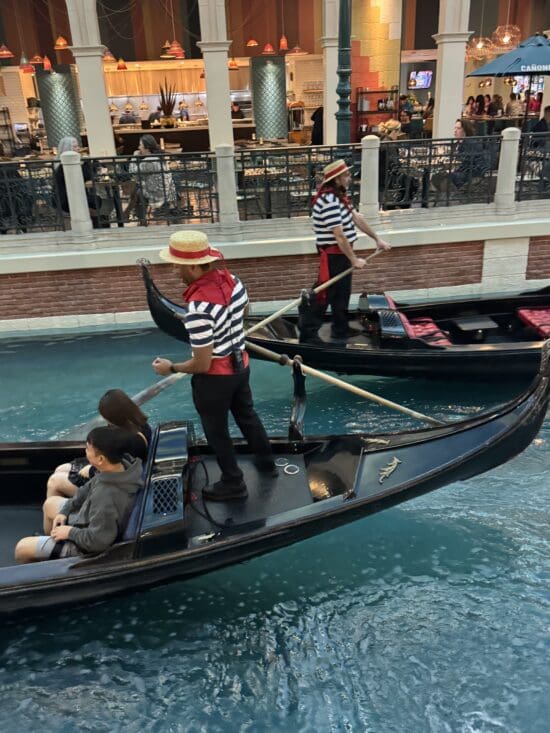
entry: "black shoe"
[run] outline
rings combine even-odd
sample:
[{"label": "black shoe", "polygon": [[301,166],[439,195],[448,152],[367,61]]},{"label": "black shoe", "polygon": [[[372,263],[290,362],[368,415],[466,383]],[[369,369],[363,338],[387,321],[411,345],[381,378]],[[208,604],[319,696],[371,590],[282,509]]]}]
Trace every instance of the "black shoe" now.
[{"label": "black shoe", "polygon": [[211,489],[203,489],[202,494],[205,500],[220,502],[242,500],[246,499],[248,496],[246,485],[243,480],[238,484],[231,485],[226,484],[219,480],[218,482],[214,483]]},{"label": "black shoe", "polygon": [[254,460],[254,464],[259,473],[274,478],[278,476],[279,472],[277,467],[273,459],[267,459],[257,458]]},{"label": "black shoe", "polygon": [[357,337],[363,333],[362,329],[352,328],[354,327],[348,327],[347,331],[342,332],[338,332],[331,329],[331,337],[335,339],[345,339],[353,337]]},{"label": "black shoe", "polygon": [[301,344],[319,346],[326,346],[325,342],[318,336],[314,336],[310,337],[300,337],[299,341]]}]

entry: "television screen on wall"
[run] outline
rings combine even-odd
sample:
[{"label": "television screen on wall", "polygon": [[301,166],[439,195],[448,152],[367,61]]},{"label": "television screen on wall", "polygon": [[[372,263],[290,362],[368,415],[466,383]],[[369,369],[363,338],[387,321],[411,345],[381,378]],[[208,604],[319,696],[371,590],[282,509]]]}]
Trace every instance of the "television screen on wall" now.
[{"label": "television screen on wall", "polygon": [[433,72],[432,70],[421,70],[419,71],[411,71],[409,75],[408,88],[411,89],[428,89],[431,87]]}]

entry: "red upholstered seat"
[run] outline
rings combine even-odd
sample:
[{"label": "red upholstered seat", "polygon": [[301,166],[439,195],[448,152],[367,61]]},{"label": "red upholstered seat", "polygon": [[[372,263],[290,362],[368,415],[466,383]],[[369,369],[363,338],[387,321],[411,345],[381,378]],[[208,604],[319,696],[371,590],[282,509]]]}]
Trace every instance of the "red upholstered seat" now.
[{"label": "red upholstered seat", "polygon": [[440,329],[434,321],[430,318],[423,317],[410,320],[402,313],[398,313],[409,338],[416,339],[421,339],[425,341],[430,345],[445,346],[451,346],[452,344],[448,337],[447,333]]},{"label": "red upholstered seat", "polygon": [[541,308],[521,309],[517,309],[517,315],[524,323],[533,328],[542,336],[546,338],[550,336],[550,307],[539,307]]}]

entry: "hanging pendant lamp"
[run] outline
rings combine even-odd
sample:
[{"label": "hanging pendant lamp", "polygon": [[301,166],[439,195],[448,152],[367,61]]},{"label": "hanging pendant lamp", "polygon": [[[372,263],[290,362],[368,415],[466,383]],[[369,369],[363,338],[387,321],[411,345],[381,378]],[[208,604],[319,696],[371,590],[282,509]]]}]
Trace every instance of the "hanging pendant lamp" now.
[{"label": "hanging pendant lamp", "polygon": [[44,71],[49,72],[53,71],[52,70],[52,65],[50,60],[48,56],[46,54],[43,58],[43,67]]},{"label": "hanging pendant lamp", "polygon": [[228,62],[228,68],[230,71],[234,71],[239,69],[239,65],[234,57],[232,57]]},{"label": "hanging pendant lamp", "polygon": [[63,36],[59,35],[56,40],[55,42],[54,49],[57,50],[64,50],[68,48],[68,42]]},{"label": "hanging pendant lamp", "polygon": [[257,47],[259,45],[257,40],[251,37],[246,43],[246,47],[249,48]]},{"label": "hanging pendant lamp", "polygon": [[30,64],[24,50],[21,55],[19,64],[19,68],[22,73],[34,73],[34,67]]},{"label": "hanging pendant lamp", "polygon": [[269,43],[266,43],[262,51],[262,55],[275,55],[275,51],[271,43],[267,42]]},{"label": "hanging pendant lamp", "polygon": [[287,37],[283,34],[280,39],[279,42],[279,52],[285,52],[289,50]]},{"label": "hanging pendant lamp", "polygon": [[38,54],[34,54],[36,55],[32,56],[29,62],[30,63],[34,65],[38,65],[43,64],[43,58]]},{"label": "hanging pendant lamp", "polygon": [[308,51],[303,50],[299,45],[295,45],[288,53],[288,55],[300,56],[304,55],[308,55]]},{"label": "hanging pendant lamp", "polygon": [[0,44],[0,59],[9,59],[14,58],[14,55],[9,49],[6,45],[2,44],[1,46]]},{"label": "hanging pendant lamp", "polygon": [[116,62],[116,59],[110,50],[107,48],[104,53],[103,56],[102,61],[105,63],[112,63]]},{"label": "hanging pendant lamp", "polygon": [[117,67],[116,67],[118,71],[127,70],[128,67],[127,66],[123,58],[121,57],[120,57],[117,64]]}]

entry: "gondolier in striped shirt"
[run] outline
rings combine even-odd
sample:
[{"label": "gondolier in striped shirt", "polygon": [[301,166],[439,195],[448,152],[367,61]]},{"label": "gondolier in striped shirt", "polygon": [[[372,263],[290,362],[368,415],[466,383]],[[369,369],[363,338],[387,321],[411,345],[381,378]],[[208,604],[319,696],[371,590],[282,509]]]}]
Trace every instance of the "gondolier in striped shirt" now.
[{"label": "gondolier in striped shirt", "polygon": [[216,456],[221,472],[221,479],[203,491],[204,498],[213,501],[226,501],[243,499],[248,495],[242,472],[238,465],[228,426],[228,416],[230,411],[256,458],[256,466],[260,472],[270,475],[277,475],[267,434],[254,408],[249,381],[248,355],[245,349],[243,320],[248,304],[248,295],[241,281],[226,269],[212,266],[223,258],[221,251],[210,246],[206,234],[196,231],[183,231],[172,234],[168,247],[160,252],[161,259],[178,266],[182,281],[188,286],[183,295],[187,310],[184,323],[189,336],[192,353],[190,360],[174,363],[168,359],[156,358],[153,362],[153,369],[161,376],[179,372],[192,374],[193,401],[200,416],[206,437]]},{"label": "gondolier in striped shirt", "polygon": [[[374,240],[377,248],[383,250],[390,250],[390,245],[380,238],[354,208],[348,196],[347,192],[351,179],[351,172],[344,160],[337,160],[324,167],[323,181],[312,202],[312,218],[317,248],[320,255],[319,275],[317,285],[327,281],[350,267],[361,269],[365,266],[365,260],[355,254],[353,246],[358,237],[356,227]],[[321,324],[328,305],[331,305],[332,321],[331,336],[337,339],[345,339],[357,333],[348,325],[348,310],[351,293],[352,278],[350,273],[326,290],[318,294],[314,303],[300,313],[300,341],[305,342],[319,343],[318,330]]]}]

